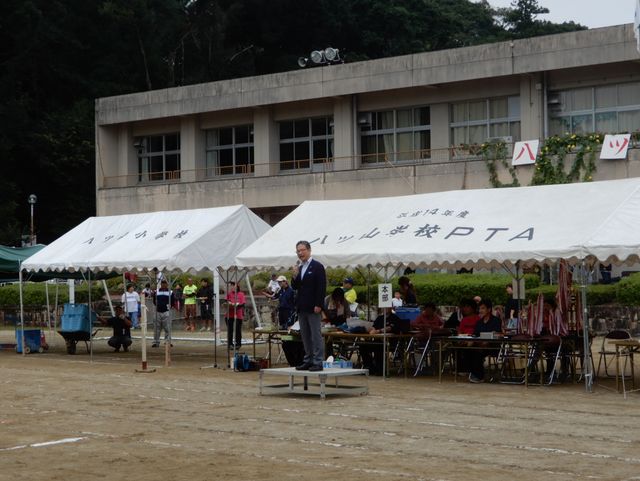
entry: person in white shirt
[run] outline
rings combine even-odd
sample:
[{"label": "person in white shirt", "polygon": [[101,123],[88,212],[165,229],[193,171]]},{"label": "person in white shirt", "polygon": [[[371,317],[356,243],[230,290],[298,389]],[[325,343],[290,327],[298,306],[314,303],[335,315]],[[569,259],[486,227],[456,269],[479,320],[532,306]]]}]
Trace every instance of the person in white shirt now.
[{"label": "person in white shirt", "polygon": [[266,289],[261,293],[264,295],[272,299],[276,298],[277,293],[279,292],[281,288],[277,280],[277,274],[273,273],[269,282]]},{"label": "person in white shirt", "polygon": [[400,291],[396,291],[394,294],[394,299],[393,297],[391,301],[392,305],[392,310],[394,313],[396,309],[403,306],[403,302]]},{"label": "person in white shirt", "polygon": [[132,323],[132,328],[135,329],[139,328],[139,324],[138,311],[140,302],[140,298],[139,294],[135,290],[133,284],[127,284],[127,290],[122,296],[122,304],[127,315],[130,319]]}]

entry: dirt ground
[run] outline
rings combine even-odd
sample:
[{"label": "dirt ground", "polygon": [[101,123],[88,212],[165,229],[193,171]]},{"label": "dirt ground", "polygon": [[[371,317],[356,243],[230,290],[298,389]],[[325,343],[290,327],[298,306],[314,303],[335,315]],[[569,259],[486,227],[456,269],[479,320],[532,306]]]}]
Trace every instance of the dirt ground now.
[{"label": "dirt ground", "polygon": [[[134,373],[140,366],[140,344],[135,340],[132,353],[112,353],[101,340],[96,342],[92,363],[81,345],[76,356],[67,355],[57,334],[48,353],[23,356],[7,350],[0,350],[0,480],[210,480],[214,479],[259,480],[501,480],[640,479],[640,393],[631,393],[628,398],[597,385],[593,394],[586,394],[581,383],[527,388],[515,385],[454,383],[449,377],[440,384],[433,377],[370,379],[370,395],[330,397],[325,401],[310,396],[258,395],[257,372],[239,373],[220,368],[201,368],[213,364],[213,348],[210,343],[176,340],[172,366],[165,368],[161,352],[150,349],[149,363],[157,372],[145,374]],[[0,332],[0,342],[12,342],[13,331]],[[220,351],[219,364],[227,366]]]}]

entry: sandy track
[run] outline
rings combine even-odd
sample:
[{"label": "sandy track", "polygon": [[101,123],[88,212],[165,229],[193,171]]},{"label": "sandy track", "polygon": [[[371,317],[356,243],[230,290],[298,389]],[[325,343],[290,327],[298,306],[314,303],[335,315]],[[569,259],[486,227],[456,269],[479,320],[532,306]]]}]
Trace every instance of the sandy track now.
[{"label": "sandy track", "polygon": [[159,368],[154,374],[135,374],[140,352],[114,354],[97,345],[92,364],[87,355],[67,356],[57,343],[48,354],[22,356],[0,350],[0,480],[44,479],[63,480],[157,479],[320,480],[502,480],[633,479],[640,474],[640,395],[634,393],[625,401],[622,396],[600,388],[588,395],[581,384],[539,388],[492,384],[474,385],[448,380],[439,385],[433,378],[370,380],[370,396],[333,397],[324,402],[314,397],[258,396],[257,373],[235,373],[228,370],[199,368],[212,362],[210,345],[184,343],[176,346],[174,367],[163,368],[160,353],[152,351],[150,364]]}]

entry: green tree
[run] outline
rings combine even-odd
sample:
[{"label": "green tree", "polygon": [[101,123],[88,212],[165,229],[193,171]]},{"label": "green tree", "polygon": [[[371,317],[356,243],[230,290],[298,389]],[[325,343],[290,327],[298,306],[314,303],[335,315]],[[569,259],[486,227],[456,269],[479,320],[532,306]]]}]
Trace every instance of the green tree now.
[{"label": "green tree", "polygon": [[558,24],[543,20],[539,20],[535,17],[542,14],[548,14],[550,10],[539,5],[537,0],[512,0],[511,7],[496,9],[496,14],[501,20],[503,26],[512,38],[525,38],[586,29],[586,27],[572,21]]}]

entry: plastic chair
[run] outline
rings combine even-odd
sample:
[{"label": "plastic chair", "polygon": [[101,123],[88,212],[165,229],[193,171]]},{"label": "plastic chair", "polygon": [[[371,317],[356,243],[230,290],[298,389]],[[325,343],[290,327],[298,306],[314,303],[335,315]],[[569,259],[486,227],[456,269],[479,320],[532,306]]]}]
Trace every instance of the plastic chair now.
[{"label": "plastic chair", "polygon": [[606,377],[615,377],[615,373],[609,373],[611,362],[615,361],[616,353],[615,347],[613,341],[620,340],[626,340],[631,339],[631,335],[627,330],[617,329],[608,332],[603,338],[602,344],[599,353],[599,360],[597,370],[595,371],[596,375],[600,375],[600,368],[604,359],[604,369]]}]

